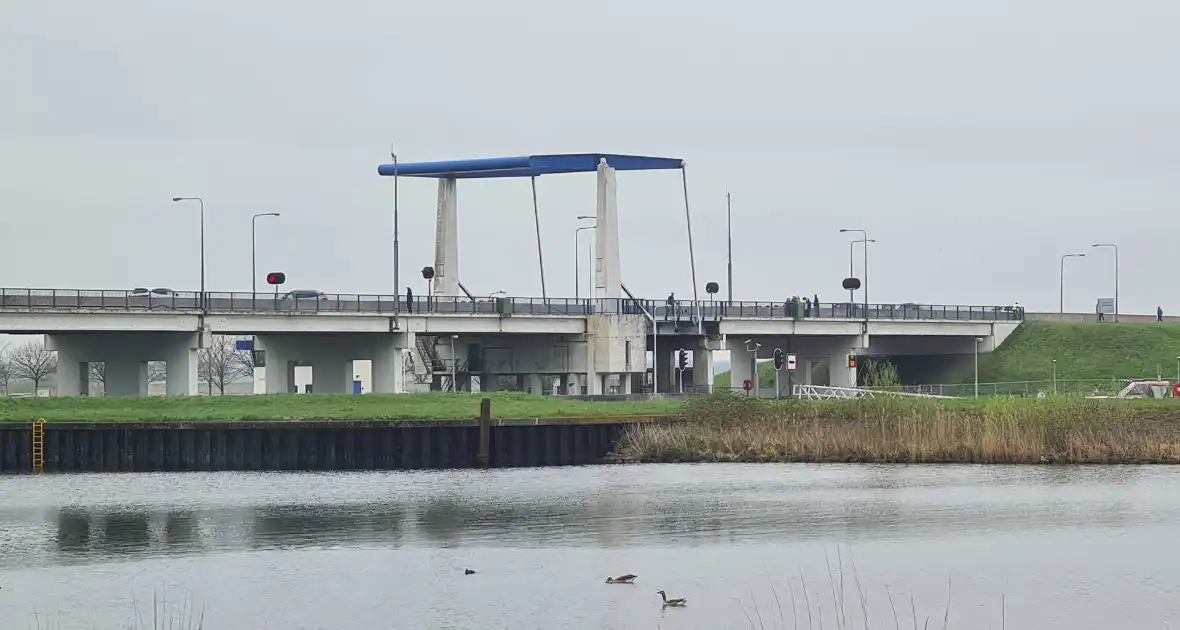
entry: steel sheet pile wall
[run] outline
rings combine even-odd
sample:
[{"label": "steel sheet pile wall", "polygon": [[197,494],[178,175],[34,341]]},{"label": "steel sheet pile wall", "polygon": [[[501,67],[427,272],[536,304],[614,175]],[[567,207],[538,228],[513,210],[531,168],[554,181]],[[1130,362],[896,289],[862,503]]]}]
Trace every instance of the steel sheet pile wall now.
[{"label": "steel sheet pile wall", "polygon": [[[363,422],[141,423],[47,423],[45,431],[45,472],[116,472],[252,470],[344,470],[462,468],[482,466],[480,423],[470,421],[401,423]],[[483,425],[487,436],[487,467],[557,466],[599,463],[608,455],[630,421]],[[32,426],[27,424],[0,426],[0,472],[29,472],[32,468]]]}]

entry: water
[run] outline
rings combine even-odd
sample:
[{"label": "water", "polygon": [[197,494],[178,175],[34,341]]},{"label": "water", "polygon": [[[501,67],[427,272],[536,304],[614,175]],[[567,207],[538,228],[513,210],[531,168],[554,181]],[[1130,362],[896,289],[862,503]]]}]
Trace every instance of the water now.
[{"label": "water", "polygon": [[[1180,467],[1033,467],[802,465],[656,465],[513,470],[319,474],[227,473],[63,475],[0,477],[0,627],[29,628],[35,613],[63,630],[123,628],[137,608],[150,624],[152,598],[192,602],[205,612],[205,627],[214,630],[385,628],[663,630],[734,628],[762,627],[792,628],[792,593],[801,629],[808,627],[803,591],[806,586],[815,627],[836,628],[834,598],[845,598],[847,626],[863,624],[857,582],[865,593],[871,628],[894,628],[891,593],[902,628],[911,628],[911,600],[920,622],[940,629],[950,589],[950,628],[1000,628],[1002,600],[1009,628],[1180,628],[1180,564],[1175,559],[1180,497]],[[689,599],[688,608],[660,611],[656,589]],[[604,584],[605,576],[631,572],[641,576],[633,586]]]}]

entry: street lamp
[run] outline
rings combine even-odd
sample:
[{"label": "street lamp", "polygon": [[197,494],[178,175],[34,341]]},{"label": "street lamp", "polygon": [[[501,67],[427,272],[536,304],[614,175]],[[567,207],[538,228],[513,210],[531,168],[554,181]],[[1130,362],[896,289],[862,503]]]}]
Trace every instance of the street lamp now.
[{"label": "street lamp", "polygon": [[259,217],[265,217],[270,216],[277,217],[281,214],[277,212],[269,212],[267,213],[260,213],[252,215],[252,293],[256,293],[256,222]]},{"label": "street lamp", "polygon": [[[589,226],[584,226],[576,228],[575,233],[575,297],[580,299],[580,261],[578,257],[578,246],[579,242],[578,238],[579,234],[582,230],[592,230],[596,228],[596,224]],[[596,216],[578,216],[577,220],[596,220]],[[593,254],[592,250],[589,252],[591,261],[590,268],[593,275],[593,263],[592,258]],[[593,281],[591,281],[590,298],[593,299]]]},{"label": "street lamp", "polygon": [[1090,246],[1094,248],[1099,248],[1108,247],[1114,249],[1114,263],[1115,283],[1114,292],[1115,290],[1114,301],[1114,321],[1118,322],[1119,310],[1119,256],[1117,244],[1111,243],[1100,243]]},{"label": "street lamp", "polygon": [[457,371],[457,357],[455,351],[455,341],[458,337],[458,335],[451,335],[451,359],[452,367],[451,365],[452,379],[452,392],[458,392]]},{"label": "street lamp", "polygon": [[175,203],[186,201],[195,201],[199,203],[200,223],[200,290],[199,290],[201,309],[205,310],[205,291],[206,287],[205,280],[206,276],[205,253],[205,227],[203,203],[203,199],[199,197],[173,197],[172,200]]},{"label": "street lamp", "polygon": [[[862,241],[852,241],[850,244],[850,265],[849,278],[855,277],[854,264],[854,244]],[[868,239],[866,230],[854,229],[840,229],[839,233],[848,233],[853,232],[862,234],[862,239]],[[850,289],[850,297],[849,301],[850,307],[855,302],[854,293],[855,289]],[[867,244],[866,246],[865,258],[867,264]],[[862,285],[867,284],[867,282],[863,282]]]},{"label": "street lamp", "polygon": [[1060,265],[1059,292],[1059,315],[1063,315],[1064,311],[1064,266],[1066,258],[1083,257],[1087,255],[1083,253],[1072,253],[1070,254],[1065,254],[1061,256]]},{"label": "street lamp", "polygon": [[983,339],[982,337],[976,337],[974,345],[974,397],[979,398],[979,346]]}]

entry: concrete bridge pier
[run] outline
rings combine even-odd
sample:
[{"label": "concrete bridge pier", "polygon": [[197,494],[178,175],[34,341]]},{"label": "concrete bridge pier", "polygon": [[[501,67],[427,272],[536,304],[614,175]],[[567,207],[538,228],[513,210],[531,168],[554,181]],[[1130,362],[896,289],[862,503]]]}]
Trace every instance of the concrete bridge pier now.
[{"label": "concrete bridge pier", "polygon": [[107,396],[143,396],[148,394],[149,380],[148,361],[164,361],[166,373],[166,391],[168,395],[197,395],[197,357],[201,339],[199,333],[148,332],[58,333],[45,336],[45,349],[57,353],[58,366],[56,379],[58,396],[87,396],[90,391],[90,363],[105,363],[103,388]]},{"label": "concrete bridge pier", "polygon": [[356,374],[354,362],[358,360],[369,360],[372,364],[372,393],[404,393],[404,352],[413,345],[413,333],[395,333],[299,334],[271,334],[255,336],[255,349],[264,352],[265,365],[262,369],[266,394],[293,393],[295,385],[295,366],[310,365],[312,369],[312,393],[344,394],[352,392],[352,383]]},{"label": "concrete bridge pier", "polygon": [[755,372],[756,368],[754,364],[755,352],[748,350],[744,340],[736,338],[726,339],[726,345],[730,351],[731,369],[731,388],[737,391],[742,391],[744,381],[751,379],[754,383],[754,388],[751,393],[756,393],[758,388]]},{"label": "concrete bridge pier", "polygon": [[[842,337],[834,345],[832,350],[829,354],[829,384],[833,387],[854,388],[858,386],[858,370],[861,363],[867,359],[867,350],[869,346],[868,335],[860,335],[852,338]],[[849,367],[849,355],[857,355],[856,367]]]}]

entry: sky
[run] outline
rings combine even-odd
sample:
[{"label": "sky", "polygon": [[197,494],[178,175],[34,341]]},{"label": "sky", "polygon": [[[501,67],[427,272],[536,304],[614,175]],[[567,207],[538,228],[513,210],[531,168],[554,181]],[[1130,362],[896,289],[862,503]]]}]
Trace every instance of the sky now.
[{"label": "sky", "polygon": [[[839,228],[865,229],[871,238],[867,282],[872,303],[1021,304],[1034,311],[1057,311],[1061,254],[1084,252],[1088,257],[1065,260],[1065,310],[1086,312],[1114,292],[1113,251],[1089,246],[1109,241],[1120,245],[1120,311],[1180,313],[1180,297],[1172,288],[1180,226],[1180,4],[1170,0],[995,0],[987,3],[934,0],[733,1],[607,0],[583,4],[521,0],[447,2],[210,0],[194,3],[128,0],[53,2],[14,0],[0,12],[0,287],[197,289],[200,254],[197,207],[169,202],[174,195],[205,198],[208,290],[250,290],[251,214],[280,212],[257,223],[258,284],[267,270],[285,271],[290,287],[345,293],[392,292],[392,180],[375,175],[394,143],[402,161],[566,152],[638,153],[686,159],[697,281],[726,283],[725,191],[732,192],[734,299],[779,301],[796,293],[843,300],[850,239]],[[528,180],[459,182],[460,280],[476,294],[540,295]],[[643,297],[693,294],[681,183],[677,172],[626,173],[618,177],[623,282]],[[574,277],[578,215],[594,214],[594,175],[542,177],[537,188],[549,296],[573,296]],[[400,195],[401,287],[426,292],[418,270],[433,263],[436,188],[433,180],[403,180]]]}]

